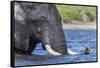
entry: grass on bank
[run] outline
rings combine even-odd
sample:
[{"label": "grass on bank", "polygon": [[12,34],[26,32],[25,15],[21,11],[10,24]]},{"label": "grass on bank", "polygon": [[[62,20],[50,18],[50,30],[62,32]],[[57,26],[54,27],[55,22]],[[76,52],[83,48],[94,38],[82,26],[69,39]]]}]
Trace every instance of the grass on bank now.
[{"label": "grass on bank", "polygon": [[59,12],[62,17],[63,21],[66,22],[73,20],[75,20],[84,21],[84,20],[92,22],[96,20],[96,7],[82,6],[78,6],[64,5],[56,5]]}]

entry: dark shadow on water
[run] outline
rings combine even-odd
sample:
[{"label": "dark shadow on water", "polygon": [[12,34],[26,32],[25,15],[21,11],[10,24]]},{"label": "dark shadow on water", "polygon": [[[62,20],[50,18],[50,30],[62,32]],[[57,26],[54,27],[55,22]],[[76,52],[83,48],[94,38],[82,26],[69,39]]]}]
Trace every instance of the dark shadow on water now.
[{"label": "dark shadow on water", "polygon": [[[24,55],[16,54],[15,57],[16,62],[17,61],[21,60],[21,61],[25,60],[26,61],[44,61],[52,59],[56,59],[61,57],[63,56],[58,56],[48,55],[35,55],[37,54],[29,55]],[[62,55],[64,56],[66,55]]]}]

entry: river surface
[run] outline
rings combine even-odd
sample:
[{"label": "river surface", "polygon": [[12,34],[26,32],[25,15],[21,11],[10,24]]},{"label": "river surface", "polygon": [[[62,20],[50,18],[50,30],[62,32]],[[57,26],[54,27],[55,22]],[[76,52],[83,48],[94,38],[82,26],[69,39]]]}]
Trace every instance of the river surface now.
[{"label": "river surface", "polygon": [[83,52],[86,47],[90,48],[91,49],[91,53],[88,55],[81,54],[79,55],[64,55],[57,57],[55,57],[51,55],[46,51],[42,49],[41,44],[41,43],[38,44],[36,48],[32,53],[34,55],[38,55],[36,56],[40,58],[38,59],[44,59],[42,60],[24,60],[26,59],[22,60],[16,60],[15,62],[15,66],[19,66],[34,65],[43,65],[47,64],[45,65],[50,64],[60,64],[65,63],[63,64],[72,63],[79,62],[77,63],[82,62],[92,62],[97,60],[96,53],[97,53],[96,50],[97,46],[96,48],[97,44],[96,46],[96,30],[64,30],[64,32],[66,39],[68,48],[69,48],[74,51],[81,53]]}]

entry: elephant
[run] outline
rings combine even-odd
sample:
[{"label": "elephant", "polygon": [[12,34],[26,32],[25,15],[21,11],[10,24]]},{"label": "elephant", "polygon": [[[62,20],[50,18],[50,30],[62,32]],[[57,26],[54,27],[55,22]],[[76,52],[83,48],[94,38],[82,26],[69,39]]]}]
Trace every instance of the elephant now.
[{"label": "elephant", "polygon": [[34,51],[34,48],[35,50],[37,44],[41,42],[42,43],[42,47],[43,49],[48,51],[50,54],[55,55],[63,55],[71,53],[73,54],[77,54],[79,53],[75,53],[71,51],[67,48],[66,40],[65,39],[64,32],[62,26],[62,19],[57,9],[55,4],[42,3],[22,2],[15,1],[14,3],[13,1],[14,5],[14,14],[15,30],[14,36],[15,42],[15,46],[14,46],[16,53],[27,54],[27,55],[31,55],[32,51]]}]

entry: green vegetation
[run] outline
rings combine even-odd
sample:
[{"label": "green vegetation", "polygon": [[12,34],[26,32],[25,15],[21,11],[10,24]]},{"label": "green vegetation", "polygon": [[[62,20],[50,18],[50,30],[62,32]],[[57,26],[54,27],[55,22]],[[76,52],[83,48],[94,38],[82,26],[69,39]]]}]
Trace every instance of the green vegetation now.
[{"label": "green vegetation", "polygon": [[64,21],[65,22],[73,20],[86,21],[84,22],[88,21],[92,22],[96,20],[96,7],[82,6],[78,6],[64,5],[56,5],[58,10],[60,13]]}]

